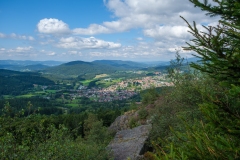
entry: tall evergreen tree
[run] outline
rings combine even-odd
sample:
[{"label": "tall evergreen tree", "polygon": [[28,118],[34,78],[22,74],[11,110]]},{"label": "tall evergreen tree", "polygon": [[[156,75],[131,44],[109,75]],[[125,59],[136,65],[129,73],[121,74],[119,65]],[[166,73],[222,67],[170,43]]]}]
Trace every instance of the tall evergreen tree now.
[{"label": "tall evergreen tree", "polygon": [[206,72],[212,77],[226,84],[240,84],[240,48],[240,11],[239,13],[240,5],[240,0],[212,0],[216,3],[210,4],[205,0],[203,3],[198,0],[190,0],[196,7],[200,7],[204,11],[208,11],[207,15],[214,16],[220,16],[219,24],[216,26],[202,26],[206,29],[206,33],[201,31],[196,27],[195,21],[193,27],[182,17],[186,22],[190,30],[189,32],[195,37],[192,41],[194,43],[187,43],[189,47],[185,47],[186,50],[191,50],[196,52],[195,56],[200,57],[202,64],[193,63],[192,66],[193,67],[204,72]]},{"label": "tall evergreen tree", "polygon": [[[195,56],[200,58],[201,63],[192,63],[191,66],[196,69],[208,74],[211,78],[210,81],[203,86],[199,86],[202,95],[203,103],[198,105],[204,116],[202,121],[197,119],[194,125],[189,125],[186,120],[185,125],[186,131],[182,132],[174,132],[176,136],[171,138],[176,140],[173,141],[165,147],[166,151],[162,149],[159,155],[160,159],[214,159],[240,159],[240,92],[240,10],[240,0],[213,0],[213,3],[208,3],[208,1],[200,2],[200,0],[188,0],[204,11],[208,11],[207,15],[214,16],[220,16],[219,24],[216,26],[203,26],[206,30],[201,32],[196,26],[195,21],[192,26],[187,20],[182,17],[186,22],[194,38],[191,42],[187,42],[188,46],[184,48],[195,52]],[[158,156],[154,155],[156,159]]]}]

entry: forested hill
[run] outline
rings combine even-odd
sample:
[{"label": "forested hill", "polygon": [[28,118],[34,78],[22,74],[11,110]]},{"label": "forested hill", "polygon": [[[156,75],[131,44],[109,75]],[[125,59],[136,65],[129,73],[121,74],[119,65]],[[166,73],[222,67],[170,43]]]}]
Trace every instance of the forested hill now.
[{"label": "forested hill", "polygon": [[95,77],[95,75],[100,74],[109,74],[113,73],[117,71],[136,70],[144,68],[151,66],[153,66],[153,64],[148,64],[137,62],[130,61],[112,60],[97,60],[92,62],[76,61],[69,62],[61,65],[49,68],[48,68],[42,71],[45,73],[52,74],[56,74],[64,76],[80,76],[80,77],[89,79]]},{"label": "forested hill", "polygon": [[33,88],[33,84],[44,85],[50,85],[54,84],[54,82],[46,78],[41,76],[42,75],[38,73],[28,72],[22,72],[0,69],[0,95],[7,95],[9,94],[14,95],[18,95],[23,93],[27,90],[31,88]]},{"label": "forested hill", "polygon": [[14,70],[17,71],[32,71],[41,70],[52,66],[56,66],[64,63],[65,62],[55,61],[33,61],[27,60],[23,61],[17,60],[0,60],[0,69]]},{"label": "forested hill", "polygon": [[88,77],[92,77],[92,78],[97,74],[107,73],[105,74],[113,73],[118,70],[117,67],[115,67],[103,64],[99,64],[90,62],[78,61],[74,61],[67,63],[54,67],[48,68],[43,71],[45,73],[62,75],[63,76],[77,76]]},{"label": "forested hill", "polygon": [[67,63],[54,67],[48,68],[45,70],[43,72],[51,74],[56,74],[64,76],[80,76],[85,77],[89,76],[93,78],[96,74],[108,73],[112,73],[116,71],[116,68],[113,68],[106,65],[100,64],[95,64],[90,62],[78,61],[74,61]]},{"label": "forested hill", "polygon": [[112,60],[97,60],[92,62],[95,64],[100,64],[109,65],[113,67],[118,67],[118,69],[125,69],[123,70],[132,69],[139,69],[144,68],[150,66],[144,63],[142,63],[130,61]]}]

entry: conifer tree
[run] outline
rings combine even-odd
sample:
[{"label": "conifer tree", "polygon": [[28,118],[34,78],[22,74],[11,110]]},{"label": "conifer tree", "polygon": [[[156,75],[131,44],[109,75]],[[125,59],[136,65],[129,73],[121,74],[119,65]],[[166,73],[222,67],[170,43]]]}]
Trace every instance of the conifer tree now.
[{"label": "conifer tree", "polygon": [[202,120],[196,120],[194,125],[189,125],[186,120],[184,125],[187,131],[181,132],[173,132],[176,136],[171,138],[177,141],[171,141],[165,148],[158,152],[159,156],[154,155],[156,159],[160,156],[160,159],[214,159],[240,159],[240,108],[240,0],[214,0],[211,4],[206,0],[202,2],[199,0],[188,0],[198,7],[207,12],[207,15],[212,16],[220,16],[219,24],[216,26],[203,26],[206,30],[201,32],[196,26],[195,21],[192,26],[187,20],[182,17],[188,25],[190,32],[194,38],[191,42],[187,42],[188,46],[183,49],[194,51],[196,56],[200,58],[200,63],[191,63],[192,67],[205,73],[211,77],[210,81],[205,82],[205,86],[199,86],[203,99],[203,103],[198,105],[204,116]]},{"label": "conifer tree", "polygon": [[219,24],[216,26],[203,26],[206,30],[206,32],[200,31],[196,26],[195,21],[192,27],[183,17],[182,17],[186,22],[190,30],[189,32],[194,36],[193,43],[187,43],[189,47],[185,47],[186,50],[191,50],[196,52],[195,56],[199,57],[202,64],[192,64],[192,67],[207,73],[212,77],[226,84],[231,84],[240,85],[240,22],[240,11],[239,13],[240,5],[240,0],[212,0],[216,3],[210,4],[205,0],[203,3],[198,0],[190,0],[196,7],[200,7],[204,11],[208,11],[207,15],[214,16],[220,16]]}]

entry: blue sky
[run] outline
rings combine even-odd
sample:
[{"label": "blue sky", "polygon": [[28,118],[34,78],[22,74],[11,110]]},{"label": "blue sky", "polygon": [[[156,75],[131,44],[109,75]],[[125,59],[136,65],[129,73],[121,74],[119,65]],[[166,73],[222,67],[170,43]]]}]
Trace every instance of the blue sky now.
[{"label": "blue sky", "polygon": [[[187,31],[187,27],[183,20],[179,18],[180,15],[184,16],[189,22],[195,21],[199,24],[198,27],[202,30],[201,24],[215,25],[218,18],[208,18],[203,12],[196,8],[187,0],[95,0],[0,0],[0,59],[29,60],[49,60],[70,61],[77,60],[90,61],[102,59],[111,59],[141,61],[166,61],[172,59],[177,49],[181,49],[191,37]],[[183,57],[191,57],[191,52],[181,51]]]}]

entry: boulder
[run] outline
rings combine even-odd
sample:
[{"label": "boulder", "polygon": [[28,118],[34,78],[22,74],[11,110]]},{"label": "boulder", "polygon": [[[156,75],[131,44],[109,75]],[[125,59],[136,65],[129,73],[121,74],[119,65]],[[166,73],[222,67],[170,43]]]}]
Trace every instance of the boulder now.
[{"label": "boulder", "polygon": [[137,115],[138,116],[136,111],[132,110],[132,111],[125,112],[124,115],[118,116],[112,124],[110,125],[109,130],[116,133],[117,132],[123,130],[130,129],[129,122],[132,118],[133,118],[137,119]]},{"label": "boulder", "polygon": [[140,155],[144,153],[147,149],[145,143],[147,141],[151,128],[152,128],[151,125],[143,125],[130,129],[119,131],[116,134],[114,138],[108,146],[107,148],[112,152],[114,159],[115,160],[126,160],[129,158],[132,160],[137,160]]}]

